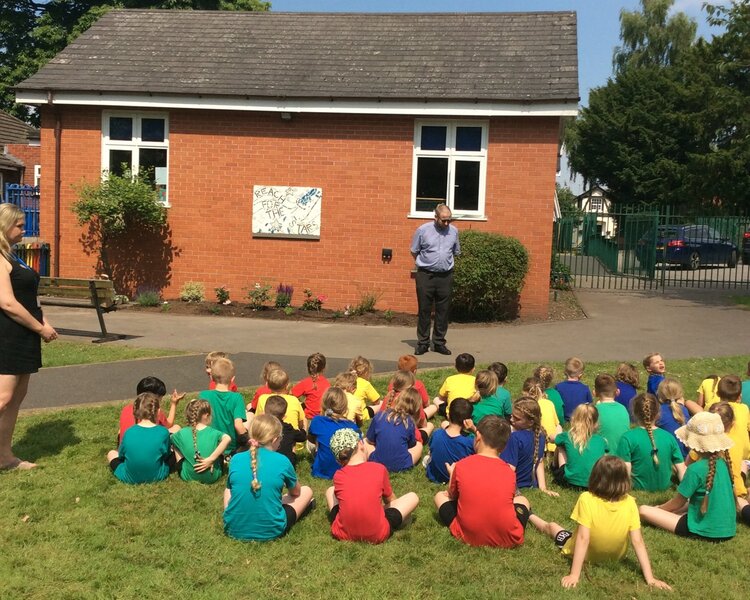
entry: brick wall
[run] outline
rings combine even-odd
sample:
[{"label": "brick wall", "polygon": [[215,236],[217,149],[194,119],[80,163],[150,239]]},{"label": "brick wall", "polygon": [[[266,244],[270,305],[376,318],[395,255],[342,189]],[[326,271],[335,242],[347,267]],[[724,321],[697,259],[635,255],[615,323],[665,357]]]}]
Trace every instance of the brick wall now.
[{"label": "brick wall", "polygon": [[23,162],[25,168],[20,179],[19,183],[23,185],[34,185],[34,165],[40,164],[41,152],[39,146],[31,146],[24,144],[7,144],[7,153],[17,159]]},{"label": "brick wall", "polygon": [[[228,285],[233,299],[240,299],[244,289],[257,281],[292,284],[295,289],[294,304],[300,304],[303,287],[328,296],[327,307],[336,308],[356,303],[366,291],[382,294],[377,308],[414,312],[416,308],[409,243],[415,228],[426,221],[408,218],[412,178],[414,118],[300,114],[288,123],[274,113],[170,110],[169,199],[170,244],[166,247],[149,236],[141,237],[122,262],[150,261],[150,270],[159,273],[138,283],[163,287],[164,297],[175,298],[186,280],[203,281],[211,298],[215,286]],[[558,130],[558,118],[493,118],[490,123],[486,199],[487,222],[456,222],[457,227],[493,231],[517,237],[530,251],[531,265],[521,299],[524,316],[546,315]],[[86,254],[80,243],[84,229],[77,225],[69,207],[75,199],[74,185],[82,180],[97,181],[101,166],[101,109],[75,107],[62,111],[62,154],[60,275],[87,277],[95,272],[96,256]],[[318,186],[323,190],[321,239],[317,241],[251,238],[251,196],[254,185]],[[42,234],[51,241],[53,220],[54,117],[50,110],[42,109],[43,184]],[[387,265],[380,261],[382,247],[393,248],[393,260]]]}]

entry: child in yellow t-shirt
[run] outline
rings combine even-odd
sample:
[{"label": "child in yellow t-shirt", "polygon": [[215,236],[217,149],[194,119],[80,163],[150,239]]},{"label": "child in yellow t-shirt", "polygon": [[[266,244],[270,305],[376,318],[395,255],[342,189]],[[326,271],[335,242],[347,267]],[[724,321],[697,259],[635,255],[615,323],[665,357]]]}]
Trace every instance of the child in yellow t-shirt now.
[{"label": "child in yellow t-shirt", "polygon": [[466,399],[471,398],[475,392],[475,377],[473,374],[475,363],[475,359],[471,354],[465,353],[460,353],[455,360],[455,366],[457,373],[446,378],[433,402],[438,407],[438,413],[445,417],[453,400],[460,397]]},{"label": "child in yellow t-shirt", "polygon": [[571,573],[561,579],[564,588],[575,587],[579,581],[584,562],[599,562],[622,559],[628,550],[628,539],[632,544],[644,577],[648,585],[660,589],[672,590],[669,585],[653,576],[647,551],[642,535],[639,513],[635,498],[630,495],[631,481],[626,465],[622,459],[611,455],[605,455],[597,461],[592,470],[588,485],[590,489],[580,495],[571,515],[572,519],[578,523],[574,532],[566,530],[556,523],[546,521],[533,513],[528,519],[537,529],[553,538],[563,554],[572,557]]},{"label": "child in yellow t-shirt", "polygon": [[701,383],[697,391],[697,397],[696,401],[704,410],[708,410],[713,404],[720,401],[718,394],[718,386],[721,378],[717,375],[708,375]]},{"label": "child in yellow t-shirt", "polygon": [[354,395],[356,389],[357,377],[355,373],[351,371],[347,371],[337,375],[333,381],[332,386],[343,390],[346,396],[348,408],[346,418],[356,423],[360,428],[364,421],[362,401]]},{"label": "child in yellow t-shirt", "polygon": [[353,395],[360,400],[363,419],[368,421],[379,409],[379,403],[380,395],[370,381],[373,369],[372,364],[369,360],[361,356],[358,356],[350,361],[349,370],[355,373],[357,378],[356,384],[356,388]]},{"label": "child in yellow t-shirt", "polygon": [[307,429],[307,423],[301,403],[297,397],[289,394],[289,378],[286,372],[281,369],[273,369],[268,373],[267,380],[267,384],[272,393],[266,394],[262,394],[259,398],[256,410],[256,415],[264,414],[266,402],[271,395],[278,395],[284,398],[287,402],[287,410],[283,420],[297,430]]},{"label": "child in yellow t-shirt", "polygon": [[547,437],[546,450],[548,457],[555,452],[556,447],[554,440],[557,435],[563,431],[553,403],[547,398],[543,389],[541,380],[536,377],[529,377],[524,382],[522,389],[524,396],[530,397],[537,401],[539,405],[541,413],[541,425],[545,432]]}]

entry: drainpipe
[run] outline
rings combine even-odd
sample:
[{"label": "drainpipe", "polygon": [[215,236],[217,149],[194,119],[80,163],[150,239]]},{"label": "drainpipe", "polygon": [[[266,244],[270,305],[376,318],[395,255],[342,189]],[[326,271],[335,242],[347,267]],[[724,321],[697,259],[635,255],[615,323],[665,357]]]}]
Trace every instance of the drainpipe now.
[{"label": "drainpipe", "polygon": [[[62,129],[61,120],[59,109],[53,107],[55,118],[54,134],[55,142],[54,177],[54,226],[53,277],[60,277],[60,201],[61,179],[61,133]],[[53,106],[53,95],[51,91],[47,91],[47,105]]]}]

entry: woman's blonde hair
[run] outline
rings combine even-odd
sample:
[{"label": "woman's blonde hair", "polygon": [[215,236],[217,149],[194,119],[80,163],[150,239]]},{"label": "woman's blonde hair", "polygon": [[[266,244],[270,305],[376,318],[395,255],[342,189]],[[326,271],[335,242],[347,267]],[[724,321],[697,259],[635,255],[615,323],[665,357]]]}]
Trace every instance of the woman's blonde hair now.
[{"label": "woman's blonde hair", "polygon": [[477,402],[483,398],[486,398],[494,395],[497,390],[498,384],[498,379],[496,374],[490,370],[481,370],[476,374],[475,381],[475,392],[471,399],[472,402]]},{"label": "woman's blonde hair", "polygon": [[390,407],[394,404],[397,397],[406,389],[414,386],[416,380],[414,374],[410,371],[400,370],[395,373],[390,382],[390,389],[385,396],[382,403],[382,411]]},{"label": "woman's blonde hair", "polygon": [[0,206],[0,252],[6,259],[10,260],[11,256],[11,249],[10,242],[7,236],[9,230],[15,225],[18,220],[26,218],[22,208],[10,203],[2,203]]},{"label": "woman's blonde hair", "polygon": [[282,423],[276,417],[266,414],[262,414],[255,417],[251,423],[249,432],[251,461],[252,479],[251,486],[253,491],[257,491],[261,489],[261,484],[257,478],[257,468],[258,464],[257,457],[258,448],[268,445],[281,435],[282,431]]},{"label": "woman's blonde hair", "polygon": [[345,391],[338,387],[332,386],[325,391],[322,397],[322,410],[324,415],[337,421],[346,417],[348,410],[348,403]]},{"label": "woman's blonde hair", "polygon": [[683,388],[677,379],[667,377],[660,382],[657,389],[657,399],[662,404],[669,404],[674,419],[682,425],[686,424],[683,409],[677,401],[683,397]]},{"label": "woman's blonde hair", "polygon": [[599,418],[598,411],[594,405],[588,403],[579,405],[576,407],[571,416],[570,423],[569,437],[578,451],[582,453],[587,446],[593,434],[597,431]]},{"label": "woman's blonde hair", "polygon": [[372,374],[372,363],[366,358],[362,356],[357,356],[349,363],[349,370],[354,371],[358,377],[369,381]]}]

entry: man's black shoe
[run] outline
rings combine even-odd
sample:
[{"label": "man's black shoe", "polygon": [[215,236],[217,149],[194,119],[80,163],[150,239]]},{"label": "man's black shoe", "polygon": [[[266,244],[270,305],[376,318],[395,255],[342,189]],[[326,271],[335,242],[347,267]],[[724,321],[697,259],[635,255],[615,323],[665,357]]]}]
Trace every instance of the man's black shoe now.
[{"label": "man's black shoe", "polygon": [[428,346],[418,345],[415,349],[414,354],[417,355],[421,355],[425,354],[428,350]]},{"label": "man's black shoe", "polygon": [[443,345],[439,346],[435,345],[437,346],[434,346],[434,351],[440,354],[445,355],[451,355],[452,353],[447,347]]}]

